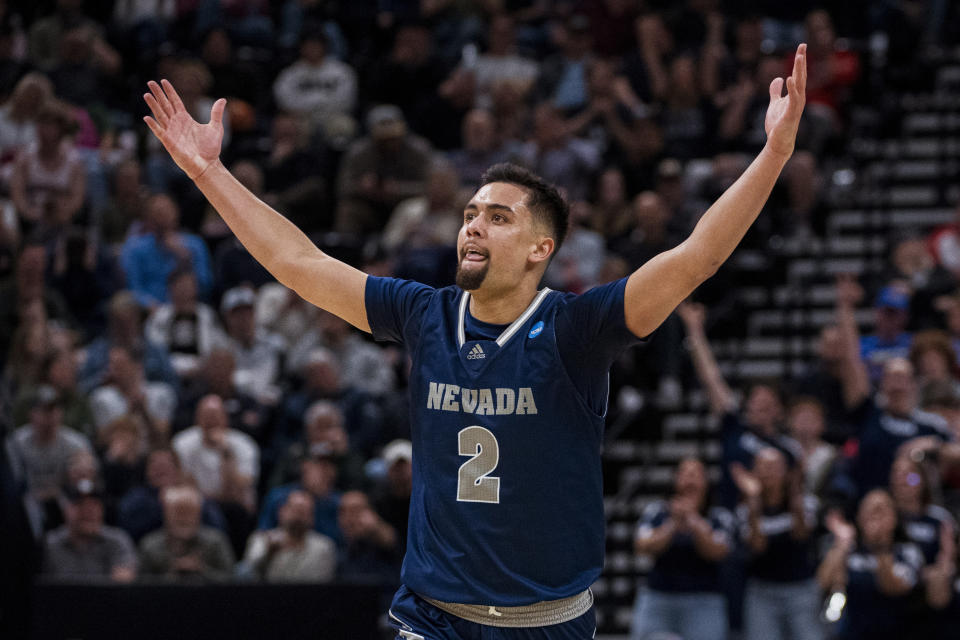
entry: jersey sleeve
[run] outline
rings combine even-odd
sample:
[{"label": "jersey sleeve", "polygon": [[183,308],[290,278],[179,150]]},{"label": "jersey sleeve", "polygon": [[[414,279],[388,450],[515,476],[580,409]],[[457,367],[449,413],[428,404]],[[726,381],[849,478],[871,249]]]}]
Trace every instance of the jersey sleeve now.
[{"label": "jersey sleeve", "polygon": [[625,278],[594,288],[578,296],[571,296],[558,311],[556,323],[556,336],[561,358],[569,375],[590,406],[599,413],[604,412],[606,399],[606,376],[612,364],[623,350],[642,341],[627,328],[624,307]]},{"label": "jersey sleeve", "polygon": [[430,298],[436,291],[429,286],[412,281],[393,278],[369,276],[366,281],[365,302],[368,322],[373,336],[376,340],[398,342],[412,349],[424,313]]}]

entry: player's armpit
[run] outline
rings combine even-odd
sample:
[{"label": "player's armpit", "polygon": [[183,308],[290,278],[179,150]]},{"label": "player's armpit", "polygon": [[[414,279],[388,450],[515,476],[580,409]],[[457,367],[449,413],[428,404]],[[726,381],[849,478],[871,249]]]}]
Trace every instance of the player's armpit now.
[{"label": "player's armpit", "polygon": [[675,248],[657,255],[639,268],[628,278],[624,296],[626,326],[638,337],[645,337],[654,331],[693,290],[714,273],[716,269],[704,265],[690,255],[690,244],[685,242]]}]

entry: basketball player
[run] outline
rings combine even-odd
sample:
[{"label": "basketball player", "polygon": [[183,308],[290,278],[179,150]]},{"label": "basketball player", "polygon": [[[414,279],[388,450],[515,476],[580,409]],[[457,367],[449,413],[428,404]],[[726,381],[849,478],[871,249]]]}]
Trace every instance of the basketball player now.
[{"label": "basketball player", "polygon": [[458,238],[457,285],[436,290],[417,283],[369,276],[322,253],[302,232],[240,185],[219,161],[225,100],[214,103],[209,124],[201,125],[190,117],[169,81],[151,82],[145,99],[152,112],[144,121],[258,261],[305,299],[379,338],[402,342],[414,360],[410,382],[413,452],[413,482],[409,534],[400,587],[389,615],[400,639],[585,639],[596,633],[590,588],[603,565],[604,531],[600,454],[607,397],[607,372],[616,354],[652,331],[728,258],[758,214],[792,151],[803,106],[806,75],[805,45],[799,45],[791,77],[772,81],[766,122],[767,144],[741,177],[705,213],[687,240],[646,263],[629,277],[576,296],[538,288],[546,266],[565,236],[568,208],[556,189],[531,173],[511,165],[496,165],[484,175],[483,184],[467,205]]}]

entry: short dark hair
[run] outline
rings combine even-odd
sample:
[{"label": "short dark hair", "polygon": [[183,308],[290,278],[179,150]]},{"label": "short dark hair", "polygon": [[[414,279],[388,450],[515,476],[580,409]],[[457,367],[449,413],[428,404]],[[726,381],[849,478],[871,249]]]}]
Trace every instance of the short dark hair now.
[{"label": "short dark hair", "polygon": [[520,166],[510,163],[499,163],[488,168],[481,177],[481,187],[491,183],[500,182],[512,184],[525,189],[529,193],[526,204],[537,218],[547,223],[553,234],[555,242],[554,256],[559,249],[567,234],[569,223],[569,206],[556,187],[534,173]]}]

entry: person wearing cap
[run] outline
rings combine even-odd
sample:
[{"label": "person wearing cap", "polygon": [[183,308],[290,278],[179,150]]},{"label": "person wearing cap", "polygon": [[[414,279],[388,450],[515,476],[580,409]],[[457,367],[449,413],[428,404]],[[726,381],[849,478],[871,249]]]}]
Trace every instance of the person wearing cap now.
[{"label": "person wearing cap", "polygon": [[276,487],[270,491],[264,499],[260,512],[257,527],[261,531],[272,530],[278,526],[280,508],[292,492],[303,491],[313,498],[314,505],[313,530],[330,538],[339,544],[343,538],[337,520],[337,510],[342,494],[336,490],[337,474],[337,457],[332,448],[326,443],[314,443],[305,450],[300,461],[300,475],[297,481]]},{"label": "person wearing cap", "polygon": [[357,96],[357,80],[355,71],[348,64],[327,55],[328,45],[326,36],[320,28],[306,28],[301,36],[299,58],[291,65],[281,71],[273,85],[274,98],[282,111],[313,118],[316,123],[321,123],[334,114],[352,114]]},{"label": "person wearing cap", "polygon": [[239,286],[226,291],[221,301],[221,312],[227,332],[226,346],[233,352],[236,360],[234,379],[237,388],[263,404],[272,406],[279,401],[280,392],[276,385],[281,372],[281,362],[286,346],[281,337],[257,325],[254,308],[257,302],[256,292],[248,286]]},{"label": "person wearing cap", "polygon": [[[832,482],[833,487],[851,500],[859,499],[872,489],[887,486],[894,459],[901,447],[910,446],[911,441],[945,443],[957,440],[947,422],[939,416],[919,410],[920,394],[914,365],[905,357],[891,357],[883,363],[876,393],[872,389],[867,363],[861,355],[862,342],[854,312],[855,306],[862,293],[855,281],[850,278],[837,280],[837,317],[841,336],[840,349],[842,360],[839,368],[841,386],[845,405],[856,428],[856,448],[849,452],[846,467]],[[906,308],[908,300],[900,293],[886,288],[877,301],[881,305],[895,304]]]},{"label": "person wearing cap", "polygon": [[335,542],[330,538],[313,530],[314,522],[314,502],[312,496],[304,491],[296,490],[289,493],[278,512],[279,526],[268,531],[260,530],[251,534],[243,561],[244,565],[258,577],[267,582],[301,582],[322,583],[329,582],[334,578],[337,558]]},{"label": "person wearing cap", "polygon": [[397,534],[400,548],[404,549],[406,544],[412,486],[412,443],[405,439],[397,439],[384,446],[381,456],[384,468],[384,475],[371,493],[371,502],[376,512],[393,527]]},{"label": "person wearing cap", "polygon": [[136,553],[130,537],[122,530],[104,524],[103,491],[97,481],[85,478],[67,488],[63,502],[66,524],[48,533],[45,540],[43,565],[41,572],[45,577],[66,580],[88,580],[92,578],[106,578],[114,582],[127,583],[136,579],[138,567]]},{"label": "person wearing cap", "polygon": [[62,424],[63,413],[60,395],[50,385],[40,385],[36,389],[30,402],[30,422],[20,427],[7,437],[7,446],[25,470],[26,484],[33,497],[52,512],[56,511],[56,500],[67,477],[67,470],[71,457],[79,450],[93,451],[87,438]]},{"label": "person wearing cap", "polygon": [[403,200],[423,193],[434,150],[426,140],[408,131],[407,122],[399,107],[389,104],[374,106],[367,114],[366,121],[368,136],[355,141],[348,150],[342,162],[337,181],[337,189],[339,202],[336,217],[336,226],[339,231],[360,234],[374,233],[382,230],[394,208]]},{"label": "person wearing cap", "polygon": [[180,226],[180,209],[176,202],[166,193],[156,193],[147,200],[145,215],[147,222],[147,234],[132,236],[124,243],[121,253],[121,263],[126,276],[127,287],[131,290],[142,308],[151,310],[169,301],[168,278],[177,266],[188,265],[195,273],[201,299],[207,299],[213,287],[213,277],[210,253],[200,237],[182,230]]},{"label": "person wearing cap", "polygon": [[909,320],[910,292],[904,285],[890,284],[881,289],[877,296],[874,307],[874,333],[860,337],[860,354],[868,368],[871,382],[875,384],[880,380],[886,362],[893,358],[909,358],[912,336],[906,329]]}]

